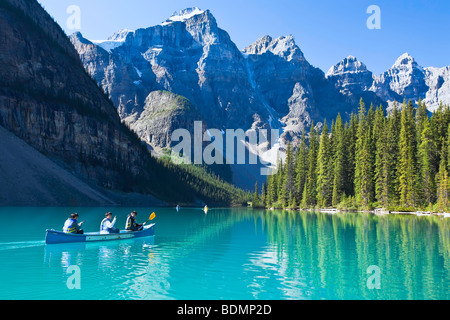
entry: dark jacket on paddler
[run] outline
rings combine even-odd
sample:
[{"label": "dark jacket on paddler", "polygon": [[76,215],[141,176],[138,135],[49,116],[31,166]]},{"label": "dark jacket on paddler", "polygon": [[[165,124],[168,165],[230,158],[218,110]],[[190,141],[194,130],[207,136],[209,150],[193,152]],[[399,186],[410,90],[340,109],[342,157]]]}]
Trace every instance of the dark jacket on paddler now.
[{"label": "dark jacket on paddler", "polygon": [[137,224],[135,219],[131,214],[129,215],[128,216],[126,222],[126,230],[137,231],[142,227],[142,224]]}]

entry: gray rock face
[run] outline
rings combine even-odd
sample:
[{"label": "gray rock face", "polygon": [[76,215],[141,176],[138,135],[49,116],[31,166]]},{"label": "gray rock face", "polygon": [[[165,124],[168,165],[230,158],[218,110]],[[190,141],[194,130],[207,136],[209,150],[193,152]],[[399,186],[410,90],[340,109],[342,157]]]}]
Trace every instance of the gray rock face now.
[{"label": "gray rock face", "polygon": [[346,101],[348,105],[357,105],[361,98],[367,103],[372,103],[377,106],[380,104],[386,106],[386,101],[379,97],[372,90],[375,79],[375,77],[372,72],[367,69],[366,65],[358,60],[353,56],[349,56],[334,66],[330,68],[326,75],[327,80],[333,83],[336,89],[338,89],[340,93],[346,97]]},{"label": "gray rock face", "polygon": [[201,115],[194,105],[190,101],[183,97],[166,91],[153,91],[148,95],[142,112],[133,114],[125,118],[125,122],[129,124],[129,127],[133,130],[146,142],[155,150],[172,146],[171,133],[178,128],[186,128],[193,136],[194,128],[194,122],[203,120]]},{"label": "gray rock face", "polygon": [[426,86],[428,87],[424,101],[430,110],[434,110],[438,107],[441,102],[444,104],[450,104],[450,67],[446,67],[440,68],[428,67],[430,68],[424,68]]},{"label": "gray rock face", "polygon": [[[289,111],[288,99],[294,94],[294,88],[300,86],[304,87],[308,94],[312,95],[312,89],[309,81],[315,74],[318,71],[309,64],[296,44],[292,36],[284,37],[273,39],[269,36],[264,36],[242,51],[248,56],[247,58],[252,82],[254,87],[263,98],[268,105],[281,115],[286,115]],[[301,108],[308,109],[310,106],[304,104]]]},{"label": "gray rock face", "polygon": [[[361,96],[367,101],[378,101],[389,106],[393,105],[394,101],[401,103],[405,100],[417,103],[419,99],[423,100],[430,111],[435,110],[441,102],[444,104],[450,104],[450,86],[449,67],[439,68],[422,68],[409,54],[405,53],[399,57],[391,68],[379,76],[375,76],[371,72],[367,70],[366,66],[351,56],[343,60],[329,70],[327,74],[327,78],[334,83],[341,92],[347,96]],[[372,93],[376,94],[375,98]]]},{"label": "gray rock face", "polygon": [[[301,130],[313,120],[320,121],[324,115],[335,116],[338,111],[343,111],[345,99],[326,79],[322,71],[309,65],[292,36],[281,37],[274,39],[269,36],[263,37],[241,52],[231,40],[228,34],[218,27],[216,20],[209,11],[203,11],[197,8],[190,8],[175,14],[160,25],[133,31],[125,30],[109,38],[117,42],[114,48],[107,51],[111,46],[104,45],[109,41],[95,43],[85,39],[79,34],[72,35],[71,39],[78,51],[87,70],[103,87],[109,93],[122,118],[127,119],[133,128],[131,115],[142,112],[151,92],[158,90],[166,90],[185,97],[194,104],[209,127],[220,129],[266,129],[283,127],[296,133],[282,137],[299,136]],[[146,133],[140,130],[139,135],[145,140]],[[158,139],[164,142],[165,138]]]},{"label": "gray rock face", "polygon": [[330,68],[326,75],[327,78],[334,82],[336,87],[339,88],[342,93],[347,95],[352,94],[360,93],[369,90],[373,83],[373,74],[367,69],[366,65],[359,61],[353,56],[349,56],[334,66]]},{"label": "gray rock face", "polygon": [[303,63],[307,63],[302,52],[299,47],[295,43],[295,38],[291,35],[286,36],[281,36],[276,39],[271,38],[270,36],[266,35],[259,39],[254,43],[243,50],[243,52],[247,54],[258,55],[262,55],[268,53],[275,55],[282,58],[287,61],[293,61]]},{"label": "gray rock face", "polygon": [[389,102],[395,100],[402,102],[404,99],[416,101],[420,99],[424,100],[428,88],[425,83],[425,78],[424,69],[417,64],[417,62],[408,54],[406,53],[400,56],[392,67],[384,73],[375,79],[372,90],[373,91],[384,100]]},{"label": "gray rock face", "polygon": [[[0,175],[2,183],[0,185],[0,202],[2,206],[14,206],[26,204],[30,206],[57,206],[62,203],[66,204],[75,205],[81,204],[94,206],[111,205],[116,205],[116,203],[66,170],[65,170],[7,130],[0,126],[0,137],[2,142],[0,145]],[[56,190],[60,192],[53,192]]]},{"label": "gray rock face", "polygon": [[[151,175],[147,166],[150,157],[146,149],[135,135],[123,124],[113,105],[86,72],[77,53],[64,33],[36,1],[16,0],[9,0],[0,2],[0,125],[18,137],[79,179],[97,187],[122,191],[150,191],[134,182]],[[102,50],[91,46],[91,58],[96,57],[100,62],[102,53],[107,56]],[[61,189],[54,188],[48,192],[65,192]],[[87,41],[79,46],[88,46]]]},{"label": "gray rock face", "polygon": [[207,11],[195,11],[199,14],[192,15],[187,13],[188,18],[179,18],[186,13],[173,17],[160,25],[127,33],[122,45],[113,48],[109,53],[102,49],[100,44],[95,44],[83,38],[78,34],[74,34],[71,38],[81,57],[88,71],[109,93],[116,105],[122,118],[126,118],[136,112],[142,112],[148,95],[154,90],[166,90],[184,96],[194,104],[211,125],[220,128],[250,127],[255,117],[267,120],[268,112],[255,95],[249,82],[245,58],[230,39],[228,34],[219,28],[214,17]]},{"label": "gray rock face", "polygon": [[[395,101],[424,99],[431,111],[441,102],[450,103],[450,80],[448,68],[422,68],[407,54],[402,55],[389,70],[379,76],[374,75],[364,64],[351,55],[329,69],[326,75],[321,70],[310,65],[291,35],[274,38],[266,35],[240,52],[227,33],[219,27],[212,13],[195,8],[190,8],[175,13],[160,25],[138,30],[121,30],[105,41],[90,41],[83,38],[81,34],[74,34],[71,38],[87,70],[108,93],[118,109],[120,116],[135,128],[139,128],[139,136],[147,142],[150,135],[164,146],[168,145],[167,132],[159,131],[160,137],[147,124],[146,129],[133,123],[155,97],[149,95],[155,91],[168,91],[184,97],[195,106],[208,126],[220,129],[256,129],[283,128],[282,141],[299,139],[300,132],[312,122],[322,122],[324,118],[333,119],[339,112],[345,118],[357,108],[361,97],[369,104],[389,106]],[[170,125],[171,130],[180,125],[189,126],[177,120],[175,125]],[[161,123],[168,124],[168,116]],[[156,120],[152,125],[160,123]]]}]

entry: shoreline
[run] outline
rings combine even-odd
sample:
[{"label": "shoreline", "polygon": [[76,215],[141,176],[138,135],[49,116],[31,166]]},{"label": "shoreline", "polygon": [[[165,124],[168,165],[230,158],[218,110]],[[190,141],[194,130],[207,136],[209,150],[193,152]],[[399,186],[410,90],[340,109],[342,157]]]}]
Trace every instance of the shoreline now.
[{"label": "shoreline", "polygon": [[[373,214],[378,216],[391,215],[404,215],[425,216],[429,217],[434,216],[439,216],[445,218],[450,218],[450,213],[444,212],[417,211],[392,211],[380,208],[381,209],[367,210],[351,210],[347,209],[325,208],[319,208],[297,209],[286,208],[280,209],[276,209],[272,207],[270,208],[264,208],[267,210],[278,210],[301,211],[309,211],[314,212],[314,211],[322,213],[334,214],[343,213],[368,213]],[[254,208],[257,209],[263,209],[261,208]]]}]

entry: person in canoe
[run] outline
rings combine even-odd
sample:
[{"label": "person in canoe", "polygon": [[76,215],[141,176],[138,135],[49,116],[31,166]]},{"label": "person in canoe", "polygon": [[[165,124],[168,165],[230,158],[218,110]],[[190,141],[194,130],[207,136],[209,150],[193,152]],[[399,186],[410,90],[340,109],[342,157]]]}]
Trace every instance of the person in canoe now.
[{"label": "person in canoe", "polygon": [[143,224],[138,224],[135,219],[136,219],[137,213],[135,210],[128,215],[126,222],[126,226],[125,229],[129,231],[141,231],[143,228]]},{"label": "person in canoe", "polygon": [[102,221],[100,225],[100,232],[101,234],[118,233],[121,231],[113,226],[116,224],[116,218],[115,216],[113,220],[111,220],[112,216],[112,214],[113,213],[109,212],[105,214],[105,218]]},{"label": "person in canoe", "polygon": [[63,228],[63,232],[67,233],[78,234],[83,234],[84,232],[81,228],[82,224],[86,221],[83,221],[79,223],[78,222],[77,220],[79,216],[78,213],[72,213],[70,217],[66,220],[64,225]]}]

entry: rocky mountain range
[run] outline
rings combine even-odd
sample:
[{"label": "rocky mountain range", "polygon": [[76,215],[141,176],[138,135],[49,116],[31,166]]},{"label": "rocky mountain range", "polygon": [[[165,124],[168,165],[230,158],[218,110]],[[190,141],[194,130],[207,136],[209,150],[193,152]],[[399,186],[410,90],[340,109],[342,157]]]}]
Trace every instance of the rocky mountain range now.
[{"label": "rocky mountain range", "polygon": [[325,116],[331,116],[331,110],[345,112],[343,106],[347,107],[345,100],[334,87],[332,83],[326,80],[324,73],[307,62],[292,36],[274,38],[265,36],[241,52],[230,38],[227,32],[219,28],[214,16],[208,11],[193,8],[181,11],[159,25],[144,29],[119,31],[105,41],[89,41],[79,33],[72,34],[71,39],[81,58],[86,69],[110,96],[122,118],[134,121],[145,108],[145,102],[152,91],[167,91],[183,96],[195,106],[209,127],[220,129],[280,128],[288,124],[297,130],[302,129],[305,123],[310,123],[311,119],[321,119]]},{"label": "rocky mountain range", "polygon": [[[110,99],[86,71],[77,52],[65,33],[36,0],[0,0],[0,134],[2,142],[0,146],[0,205],[70,205],[155,204],[180,202],[191,203],[205,201],[224,204],[232,200],[233,188],[202,172],[194,172],[164,164],[152,157],[145,143],[124,123]],[[156,113],[162,119],[169,117],[173,124],[180,112],[190,112],[195,116],[195,108],[184,98],[171,93],[153,92],[149,99],[142,101],[147,113],[141,113],[143,120]],[[127,73],[110,72],[112,79],[126,77]],[[107,57],[109,53],[99,48],[96,54]],[[171,128],[169,124],[158,133],[162,136]],[[155,103],[160,95],[166,98]],[[184,125],[181,118],[179,125]]]},{"label": "rocky mountain range", "polygon": [[[450,104],[450,68],[421,68],[409,54],[403,54],[388,71],[378,76],[369,71],[365,65],[352,56],[347,57],[334,66],[326,73],[309,63],[291,35],[274,38],[267,35],[240,51],[225,30],[221,29],[210,11],[191,8],[175,13],[161,24],[143,29],[118,31],[106,40],[87,40],[79,31],[70,37],[86,69],[110,97],[122,118],[155,150],[173,146],[169,138],[172,131],[178,128],[192,129],[192,122],[197,119],[205,122],[207,127],[221,130],[241,128],[245,130],[280,129],[282,147],[288,141],[298,142],[302,131],[310,126],[313,121],[319,125],[327,118],[334,119],[339,112],[344,119],[357,110],[360,97],[368,104],[372,103],[390,108],[395,101],[412,100],[416,102],[422,98],[431,112],[441,103]],[[188,100],[191,107],[183,111],[178,109],[177,116],[172,118],[166,113],[155,112],[155,105],[160,105],[172,99],[174,94]],[[258,180],[257,174],[246,180]]]},{"label": "rocky mountain range", "polygon": [[400,102],[412,100],[415,103],[421,100],[425,103],[429,111],[434,111],[439,107],[440,103],[445,104],[450,104],[450,67],[436,68],[432,67],[424,68],[420,66],[407,52],[399,57],[391,68],[382,74],[378,76],[369,71],[365,65],[354,57],[350,56],[344,59],[329,70],[326,75],[327,79],[334,82],[336,88],[343,94],[349,96],[353,95],[362,96],[373,93],[384,102],[386,102],[391,107],[394,101]]},{"label": "rocky mountain range", "polygon": [[[230,128],[256,129],[281,128],[283,132],[283,141],[298,139],[299,133],[313,121],[322,123],[325,118],[334,118],[339,111],[343,117],[356,110],[361,97],[369,104],[391,106],[394,101],[412,100],[416,102],[420,99],[424,100],[429,110],[434,110],[441,103],[450,104],[450,68],[421,68],[409,54],[402,55],[389,70],[378,76],[369,71],[365,65],[352,56],[347,57],[332,67],[326,74],[309,63],[291,35],[275,38],[264,36],[243,50],[239,50],[226,31],[220,28],[210,11],[190,8],[175,13],[160,25],[134,30],[122,30],[103,41],[90,41],[77,32],[71,36],[71,40],[77,50],[86,69],[111,97],[121,117],[131,124],[142,121],[139,116],[146,108],[151,92],[158,91],[170,92],[185,97],[193,104],[209,127],[221,129]],[[147,133],[140,129],[139,136],[148,137],[160,134],[152,127],[147,125]],[[146,139],[153,147],[168,146],[167,139],[155,138],[155,143]]]},{"label": "rocky mountain range", "polygon": [[[171,133],[180,127],[193,131],[193,121],[203,121],[203,130],[214,128],[225,134],[226,129],[243,129],[248,131],[273,128],[281,129],[282,137],[277,146],[289,140],[296,141],[301,131],[314,122],[319,123],[340,113],[344,118],[357,109],[359,98],[388,107],[395,101],[424,99],[430,111],[449,101],[450,68],[422,68],[407,54],[401,56],[389,70],[378,76],[372,74],[363,63],[350,56],[340,62],[326,73],[311,65],[290,35],[276,38],[265,36],[243,50],[239,50],[226,31],[220,28],[211,12],[193,8],[178,12],[157,26],[135,30],[121,30],[106,40],[88,40],[77,32],[69,38],[36,0],[1,0],[0,5],[0,132],[2,139],[0,158],[0,176],[4,182],[0,191],[0,203],[36,205],[87,204],[91,205],[125,203],[131,199],[133,203],[160,203],[155,197],[172,202],[171,195],[190,203],[204,199],[217,203],[229,202],[236,194],[233,188],[212,177],[203,178],[204,172],[163,164],[149,155],[148,147],[163,155],[173,144]],[[260,165],[231,165],[231,170],[220,168],[236,185],[249,189],[266,178],[259,173]],[[272,149],[268,154],[274,159],[279,153]]]}]

